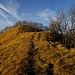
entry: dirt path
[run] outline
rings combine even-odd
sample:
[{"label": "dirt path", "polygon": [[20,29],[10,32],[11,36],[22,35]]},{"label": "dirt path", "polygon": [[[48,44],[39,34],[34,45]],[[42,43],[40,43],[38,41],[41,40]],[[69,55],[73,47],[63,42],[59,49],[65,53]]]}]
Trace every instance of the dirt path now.
[{"label": "dirt path", "polygon": [[35,75],[35,74],[34,70],[35,72],[34,66],[35,62],[34,57],[35,55],[34,50],[35,48],[33,40],[34,40],[35,33],[34,33],[31,39],[30,44],[31,42],[31,47],[29,51],[28,52],[28,56],[29,54],[28,58],[28,62],[27,73],[29,75]]}]

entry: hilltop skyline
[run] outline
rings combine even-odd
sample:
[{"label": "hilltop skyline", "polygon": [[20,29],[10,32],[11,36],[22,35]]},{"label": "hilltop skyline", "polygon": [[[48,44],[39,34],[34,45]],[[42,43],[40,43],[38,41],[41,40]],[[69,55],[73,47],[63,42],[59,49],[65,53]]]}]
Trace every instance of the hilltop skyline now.
[{"label": "hilltop skyline", "polygon": [[48,25],[49,23],[49,18],[55,19],[56,14],[57,10],[59,10],[63,8],[65,11],[69,11],[68,10],[71,6],[75,4],[75,0],[56,0],[58,1],[54,0],[0,0],[0,29],[2,29],[7,26],[11,26],[16,22],[20,20],[24,20],[36,22],[42,23],[44,25]]}]

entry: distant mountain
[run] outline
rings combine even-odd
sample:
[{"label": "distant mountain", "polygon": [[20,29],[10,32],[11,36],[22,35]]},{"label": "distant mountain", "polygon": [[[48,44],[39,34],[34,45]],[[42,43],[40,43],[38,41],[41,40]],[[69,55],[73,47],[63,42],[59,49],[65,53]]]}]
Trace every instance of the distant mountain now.
[{"label": "distant mountain", "polygon": [[[43,31],[40,29],[39,29],[36,27],[31,26],[27,25],[18,25],[20,26],[16,26],[11,28],[12,27],[7,27],[7,32],[6,30],[1,34],[0,35],[0,75],[75,75],[75,49],[73,48],[70,50],[69,50],[65,47],[61,46],[63,45],[56,41],[52,41],[55,39],[55,34],[50,33],[52,32],[47,31]],[[58,41],[58,38],[57,39]]]}]

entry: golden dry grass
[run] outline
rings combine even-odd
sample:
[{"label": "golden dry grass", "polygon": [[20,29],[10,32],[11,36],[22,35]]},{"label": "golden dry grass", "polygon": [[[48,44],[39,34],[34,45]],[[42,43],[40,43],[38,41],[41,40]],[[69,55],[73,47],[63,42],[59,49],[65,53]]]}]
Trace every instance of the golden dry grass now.
[{"label": "golden dry grass", "polygon": [[75,75],[75,49],[73,49],[69,50],[64,47],[58,42],[52,42],[52,37],[50,36],[50,32],[44,32],[46,31],[38,32],[25,32],[21,30],[20,31],[20,26],[13,28],[1,34],[0,35],[0,75],[32,75],[30,74],[35,75]]}]

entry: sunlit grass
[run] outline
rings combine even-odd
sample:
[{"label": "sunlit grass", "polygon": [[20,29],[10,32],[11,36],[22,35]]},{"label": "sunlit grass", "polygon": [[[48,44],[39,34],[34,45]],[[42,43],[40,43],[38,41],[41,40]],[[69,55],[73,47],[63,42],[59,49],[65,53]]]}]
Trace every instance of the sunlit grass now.
[{"label": "sunlit grass", "polygon": [[[52,40],[52,36],[51,38],[50,32],[43,31],[39,32],[19,32],[19,28],[21,27],[16,27],[14,28],[13,28],[9,30],[8,31],[1,34],[0,35],[0,75],[28,75],[29,71],[32,73],[33,72],[36,74],[34,75],[47,75],[47,71],[50,64],[51,65],[52,63],[53,67],[52,70],[54,75],[75,75],[75,49],[73,48],[72,47],[69,51],[66,47],[64,47],[58,42],[53,42]],[[32,72],[31,70],[32,68],[33,70]]]}]

